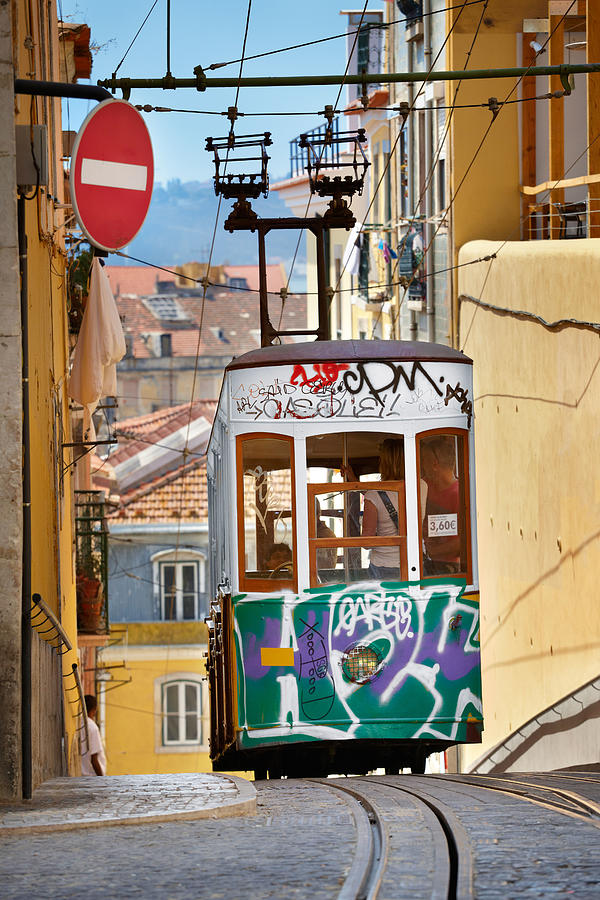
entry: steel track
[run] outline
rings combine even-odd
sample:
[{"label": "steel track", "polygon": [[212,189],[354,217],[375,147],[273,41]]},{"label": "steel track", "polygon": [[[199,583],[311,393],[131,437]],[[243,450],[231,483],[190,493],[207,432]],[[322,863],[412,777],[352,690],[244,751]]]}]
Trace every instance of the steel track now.
[{"label": "steel track", "polygon": [[[400,784],[395,781],[396,775],[391,777],[369,778],[363,780],[408,794],[420,801],[429,812],[433,821],[438,827],[438,834],[443,834],[447,861],[447,866],[436,865],[436,881],[433,886],[432,897],[442,897],[448,900],[468,900],[474,896],[474,880],[472,846],[466,831],[454,812],[444,803],[412,783],[413,776],[410,776],[410,787],[405,783]],[[444,870],[444,885],[437,873]]]},{"label": "steel track", "polygon": [[388,837],[382,818],[376,806],[359,791],[329,782],[325,779],[308,779],[334,793],[344,793],[346,802],[350,805],[357,829],[356,851],[350,871],[338,896],[338,900],[376,900],[387,861],[388,849]]},{"label": "steel track", "polygon": [[[432,835],[435,857],[435,871],[431,894],[432,900],[469,900],[473,895],[473,872],[471,846],[465,830],[453,812],[444,804],[416,787],[400,785],[383,778],[352,779],[352,787],[325,780],[313,780],[317,784],[335,792],[341,792],[351,799],[356,806],[353,811],[357,826],[357,854],[347,879],[337,900],[375,900],[380,888],[388,856],[388,839],[385,821],[373,801],[360,787],[366,783],[377,785],[381,789],[408,794],[419,802],[422,813]],[[371,828],[366,827],[365,816]]]},{"label": "steel track", "polygon": [[[447,783],[452,782],[508,794],[543,807],[581,820],[595,827],[600,828],[600,806],[594,802],[573,792],[525,781],[497,776],[428,775],[427,778]],[[534,791],[549,794],[551,797],[535,796]]]}]

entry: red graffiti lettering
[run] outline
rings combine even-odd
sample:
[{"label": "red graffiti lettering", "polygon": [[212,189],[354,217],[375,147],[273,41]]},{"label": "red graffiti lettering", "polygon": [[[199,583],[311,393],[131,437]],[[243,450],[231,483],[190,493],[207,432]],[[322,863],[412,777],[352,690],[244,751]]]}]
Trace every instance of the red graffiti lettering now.
[{"label": "red graffiti lettering", "polygon": [[314,375],[309,378],[304,367],[298,363],[294,367],[293,372],[290,380],[291,384],[298,384],[301,386],[309,385],[311,392],[316,393],[323,389],[330,387],[335,383],[340,372],[349,369],[349,364],[325,362],[327,363],[317,363],[313,365]]}]

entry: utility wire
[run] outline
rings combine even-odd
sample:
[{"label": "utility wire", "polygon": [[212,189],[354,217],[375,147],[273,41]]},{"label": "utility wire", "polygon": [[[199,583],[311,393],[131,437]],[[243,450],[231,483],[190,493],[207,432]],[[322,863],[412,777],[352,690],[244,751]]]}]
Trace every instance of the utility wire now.
[{"label": "utility wire", "polygon": [[[352,35],[358,35],[360,30],[370,29],[386,29],[395,24],[406,23],[413,20],[405,17],[385,23],[372,23],[362,26],[362,18],[357,31],[348,31],[323,38],[284,47],[245,57],[247,61],[306,47],[341,38],[346,38]],[[466,6],[475,5],[485,2],[485,0],[467,0],[466,4],[460,4],[456,6],[451,6],[425,13],[421,13],[417,18],[421,19],[426,16],[432,16]],[[238,59],[219,63],[214,63],[206,67],[206,71],[213,70],[234,64],[241,61]]]},{"label": "utility wire", "polygon": [[155,0],[148,12],[135,35],[113,73],[113,77],[115,77],[125,59],[132,47],[147,21],[157,4],[159,0]]},{"label": "utility wire", "polygon": [[[135,108],[141,112],[177,113],[205,115],[216,115],[222,117],[228,117],[228,111],[206,110],[189,109],[153,106],[149,104],[138,104]],[[269,118],[279,116],[287,117],[292,116],[306,116],[317,117],[323,114],[323,110],[281,111],[237,112],[238,118],[249,117],[260,117]],[[529,103],[562,98],[567,95],[567,91],[556,91],[530,97],[524,97],[497,103],[499,108],[504,105]],[[451,110],[462,109],[480,109],[490,108],[489,99],[487,102],[464,104],[437,105],[437,109]],[[391,107],[377,106],[378,111],[398,112],[399,108],[395,106]],[[333,109],[333,115],[339,115],[343,110]],[[425,107],[415,107],[416,111],[425,110]]]},{"label": "utility wire", "polygon": [[[501,105],[498,113],[493,116],[481,139],[479,144],[468,166],[450,200],[450,202],[446,210],[446,214],[450,211],[476,160],[501,110]],[[556,24],[541,48],[526,70],[517,80],[506,96],[502,104],[503,106],[507,102],[523,80],[534,67],[535,60],[544,50],[553,36],[577,1],[578,0],[572,0],[571,4]],[[428,244],[423,253],[422,261],[425,260],[441,227],[441,222],[431,237]],[[405,289],[399,305],[400,307],[406,296],[411,285],[414,281],[416,277],[416,269]]]},{"label": "utility wire", "polygon": [[[354,38],[351,50],[348,56],[343,79],[340,85],[336,99],[333,108],[337,108],[346,80],[353,55],[355,51],[359,35],[362,29],[364,17],[368,6],[368,0],[365,0],[360,19],[358,28],[354,34]],[[287,281],[285,293],[287,297],[294,267],[302,238],[302,231],[300,231],[296,245]],[[281,307],[278,325],[278,332],[280,330],[283,318],[285,306],[285,299],[282,297]],[[304,218],[307,218],[312,199],[312,193],[310,193],[305,212]],[[323,143],[319,157],[320,162],[326,150],[326,145]]]},{"label": "utility wire", "polygon": [[[453,22],[436,56],[432,62],[420,87],[415,97],[409,110],[409,114],[414,111],[416,102],[421,94],[424,90],[426,83],[443,51],[467,4],[467,0],[461,6],[459,14]],[[398,134],[391,149],[376,187],[368,207],[364,215],[364,222],[367,219],[389,168],[400,139],[403,129],[401,128]],[[341,269],[336,285],[335,292],[337,293],[341,280],[346,268],[347,262]]]},{"label": "utility wire", "polygon": [[[429,189],[441,156],[450,127],[457,99],[462,83],[462,78],[457,84],[454,91],[452,103],[450,107],[450,113],[447,118],[443,135],[438,141],[437,151],[431,165],[418,199],[415,204],[411,220],[407,225],[406,234],[408,235],[416,220],[418,210],[424,197]],[[466,55],[463,71],[467,70],[473,50],[477,41],[488,5],[490,0],[485,0],[474,35]],[[398,304],[394,325],[398,322],[398,334],[400,326],[400,311],[409,288],[405,286],[405,291]],[[406,247],[402,247],[395,264],[391,276],[393,281],[399,266],[400,258]],[[381,315],[381,310],[371,330],[373,336]],[[461,10],[454,23],[458,21],[463,10]],[[443,222],[448,212],[444,211]],[[414,280],[414,272],[410,284]]]}]

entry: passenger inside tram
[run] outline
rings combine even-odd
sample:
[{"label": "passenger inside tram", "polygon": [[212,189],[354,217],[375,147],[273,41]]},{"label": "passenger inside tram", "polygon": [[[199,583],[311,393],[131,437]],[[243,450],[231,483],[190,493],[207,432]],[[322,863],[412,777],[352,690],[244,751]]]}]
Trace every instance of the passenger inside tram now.
[{"label": "passenger inside tram", "polygon": [[426,525],[424,529],[425,559],[426,574],[455,574],[461,570],[461,540],[459,514],[461,509],[460,484],[457,475],[456,438],[452,435],[437,435],[421,441],[420,451],[421,471],[428,488],[426,511]]},{"label": "passenger inside tram", "polygon": [[[373,490],[364,493],[364,507],[361,533],[365,536],[395,536],[406,533],[405,509],[403,504],[399,509],[399,492],[380,490]],[[401,438],[388,438],[382,442],[379,454],[379,470],[382,481],[404,481],[404,444]],[[400,548],[383,546],[370,549],[369,576],[375,579],[400,578]]]},{"label": "passenger inside tram", "polygon": [[[313,497],[314,522],[313,529],[316,552],[311,554],[311,583],[338,582],[350,583],[373,578],[397,578],[406,576],[406,533],[404,487],[404,442],[402,437],[388,433],[352,432],[314,436],[307,439],[307,455],[309,492]],[[370,482],[391,481],[385,490],[371,489]],[[388,546],[381,539],[388,536],[391,540]],[[323,544],[322,538],[327,538],[328,547]],[[391,518],[386,502],[392,510]]]},{"label": "passenger inside tram", "polygon": [[266,567],[272,574],[268,577],[273,577],[278,574],[291,574],[293,570],[292,551],[288,544],[284,543],[273,543],[267,551]]}]

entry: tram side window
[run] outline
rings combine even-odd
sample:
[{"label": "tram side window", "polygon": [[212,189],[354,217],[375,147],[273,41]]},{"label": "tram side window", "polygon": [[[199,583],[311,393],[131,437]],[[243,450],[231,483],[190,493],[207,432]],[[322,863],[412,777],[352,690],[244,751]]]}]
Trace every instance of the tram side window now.
[{"label": "tram side window", "polygon": [[238,512],[242,523],[240,556],[243,560],[242,574],[247,579],[269,579],[273,581],[293,581],[295,549],[294,545],[292,473],[292,442],[286,439],[273,436],[262,437],[240,438],[243,509]]},{"label": "tram side window", "polygon": [[467,438],[466,433],[436,433],[432,435],[420,435],[418,447],[421,481],[421,494],[425,493],[422,485],[427,485],[425,508],[425,517],[423,521],[423,576],[468,575],[470,568],[469,504]]}]

